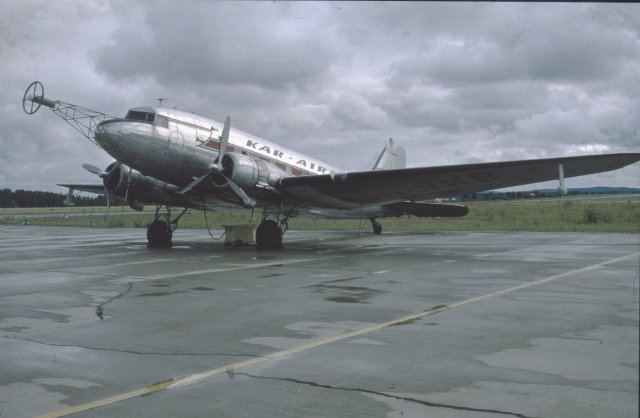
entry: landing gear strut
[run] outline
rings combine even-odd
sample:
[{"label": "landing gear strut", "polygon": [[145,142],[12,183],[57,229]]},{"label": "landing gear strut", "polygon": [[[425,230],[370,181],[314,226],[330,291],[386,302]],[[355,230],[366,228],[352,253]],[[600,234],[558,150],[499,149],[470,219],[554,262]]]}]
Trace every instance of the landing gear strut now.
[{"label": "landing gear strut", "polygon": [[382,232],[382,226],[380,223],[376,222],[376,219],[372,217],[373,218],[369,218],[370,221],[372,226],[373,232],[376,235],[380,235]]},{"label": "landing gear strut", "polygon": [[173,232],[177,227],[177,222],[187,211],[186,207],[175,220],[171,220],[171,207],[165,206],[167,212],[163,213],[160,212],[162,205],[157,205],[154,220],[147,228],[147,248],[172,248],[172,236]]}]

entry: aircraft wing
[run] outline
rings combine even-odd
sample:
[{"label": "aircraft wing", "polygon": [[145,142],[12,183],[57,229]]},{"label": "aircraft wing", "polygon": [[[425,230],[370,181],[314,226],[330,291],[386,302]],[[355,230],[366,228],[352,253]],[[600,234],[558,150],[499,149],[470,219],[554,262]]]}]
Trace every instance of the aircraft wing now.
[{"label": "aircraft wing", "polygon": [[95,184],[91,185],[87,184],[58,184],[56,185],[77,191],[93,193],[104,195],[105,193],[105,187],[101,184]]},{"label": "aircraft wing", "polygon": [[411,168],[379,171],[369,171],[327,175],[287,177],[280,181],[281,190],[293,197],[321,207],[348,209],[363,205],[399,201],[416,201],[437,198],[553,180],[559,178],[559,168],[562,163],[565,178],[615,170],[640,160],[640,153],[626,153],[544,159],[459,165],[434,167]]}]

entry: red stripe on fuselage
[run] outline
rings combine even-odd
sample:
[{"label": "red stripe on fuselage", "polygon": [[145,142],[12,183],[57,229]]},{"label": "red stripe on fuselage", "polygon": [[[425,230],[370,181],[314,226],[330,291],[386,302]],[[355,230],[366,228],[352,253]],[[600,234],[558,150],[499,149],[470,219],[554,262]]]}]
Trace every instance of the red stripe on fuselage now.
[{"label": "red stripe on fuselage", "polygon": [[[252,158],[258,158],[266,162],[273,164],[284,171],[286,171],[287,167],[291,167],[291,173],[293,176],[308,175],[315,175],[319,173],[306,171],[292,165],[289,165],[280,161],[263,155],[255,154]],[[210,139],[198,146],[217,151],[219,151],[220,145],[220,141],[218,140]],[[235,151],[235,147],[232,145],[228,145],[226,151],[231,152]],[[238,149],[244,151],[242,148]]]}]

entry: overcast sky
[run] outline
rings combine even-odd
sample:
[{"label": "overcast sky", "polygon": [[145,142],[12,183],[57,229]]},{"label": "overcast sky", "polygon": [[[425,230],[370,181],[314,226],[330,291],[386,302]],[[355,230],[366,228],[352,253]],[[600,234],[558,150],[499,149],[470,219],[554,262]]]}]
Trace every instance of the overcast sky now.
[{"label": "overcast sky", "polygon": [[[22,98],[27,85],[36,79],[43,82],[46,96],[122,117],[130,107],[157,104],[157,98],[168,98],[163,104],[221,120],[229,114],[235,127],[328,162],[349,171],[369,169],[389,136],[405,146],[409,166],[429,166],[590,154],[640,151],[640,4],[463,3],[261,2],[166,1],[49,1],[3,0],[0,21],[0,188],[64,191],[55,182],[95,182],[97,178],[80,167],[83,162],[104,167],[113,160],[45,107],[30,117],[22,111]],[[567,187],[600,185],[640,187],[640,163],[612,173],[568,180]]]}]

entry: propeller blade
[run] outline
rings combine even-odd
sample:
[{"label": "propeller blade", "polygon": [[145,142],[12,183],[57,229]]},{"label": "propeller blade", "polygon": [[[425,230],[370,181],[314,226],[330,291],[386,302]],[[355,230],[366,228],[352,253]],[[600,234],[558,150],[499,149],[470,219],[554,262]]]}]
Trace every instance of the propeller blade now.
[{"label": "propeller blade", "polygon": [[[126,189],[125,194],[125,203],[129,203],[128,200],[129,186],[130,188],[131,182],[132,169],[130,166],[128,176]],[[124,206],[123,204],[123,208],[124,210]]]},{"label": "propeller blade", "polygon": [[185,194],[189,192],[191,190],[198,185],[208,177],[212,174],[208,171],[207,173],[195,179],[181,190],[176,193],[181,194]]},{"label": "propeller blade", "polygon": [[227,116],[224,125],[222,133],[220,139],[220,144],[219,155],[217,159],[217,163],[220,164],[225,153],[228,143],[230,127],[230,116]]},{"label": "propeller blade", "polygon": [[102,172],[99,168],[93,165],[89,164],[82,164],[82,167],[86,170],[90,172],[99,176],[101,176]]},{"label": "propeller blade", "polygon": [[114,170],[118,169],[121,165],[120,161],[116,161],[111,167],[109,171],[103,171],[101,170],[97,167],[93,165],[89,164],[82,164],[82,167],[86,170],[92,173],[97,175],[101,178],[105,178],[109,176]]},{"label": "propeller blade", "polygon": [[254,208],[256,204],[255,199],[249,197],[244,190],[231,180],[227,178],[228,184],[229,186],[242,201],[242,206],[246,208]]}]

